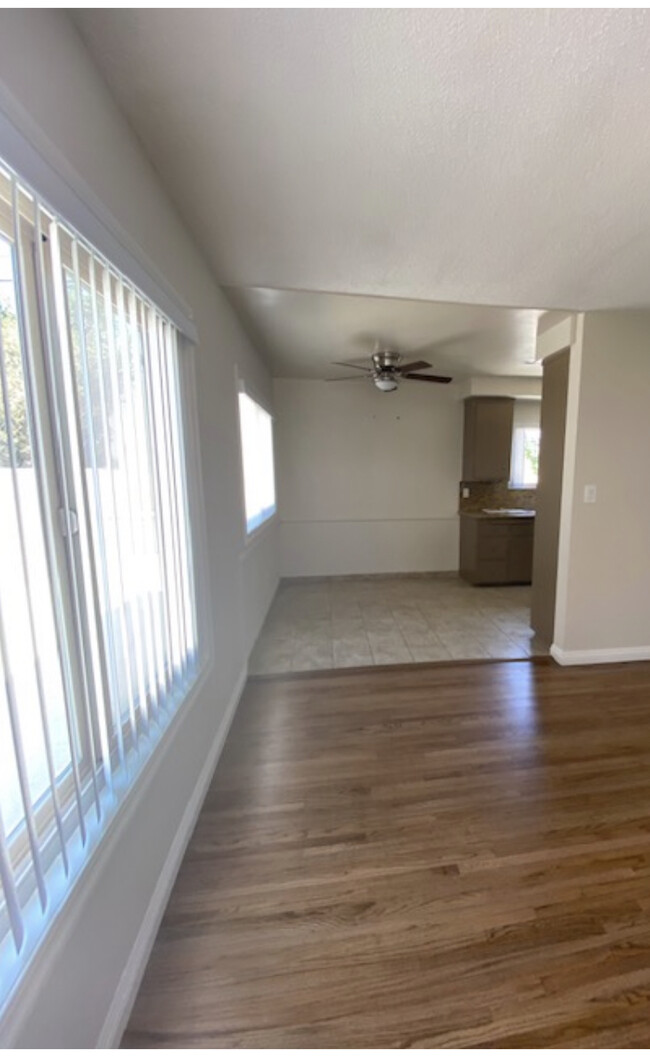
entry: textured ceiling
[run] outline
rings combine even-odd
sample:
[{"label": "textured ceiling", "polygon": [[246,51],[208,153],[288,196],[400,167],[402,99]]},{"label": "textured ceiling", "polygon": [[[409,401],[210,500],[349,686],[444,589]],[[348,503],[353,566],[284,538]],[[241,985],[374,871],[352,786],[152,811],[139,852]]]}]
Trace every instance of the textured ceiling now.
[{"label": "textured ceiling", "polygon": [[227,291],[239,315],[246,321],[254,340],[265,348],[273,374],[282,377],[330,378],[355,373],[332,365],[332,361],[366,361],[378,340],[381,344],[429,361],[438,373],[449,373],[456,379],[482,374],[538,376],[541,372],[540,364],[534,362],[538,311],[469,306],[362,296],[238,287]]},{"label": "textured ceiling", "polygon": [[471,303],[584,308],[650,304],[650,13],[644,10],[332,10],[88,9],[73,13],[90,49],[220,279],[230,284],[361,293]]}]

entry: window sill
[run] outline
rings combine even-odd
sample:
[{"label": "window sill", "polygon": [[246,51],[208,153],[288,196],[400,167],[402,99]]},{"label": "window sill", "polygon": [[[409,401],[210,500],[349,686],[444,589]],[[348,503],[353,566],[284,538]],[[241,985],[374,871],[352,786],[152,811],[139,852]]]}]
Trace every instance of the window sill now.
[{"label": "window sill", "polygon": [[[212,657],[197,658],[197,667],[186,675],[186,682],[180,685],[158,717],[159,721],[151,724],[149,732],[139,743],[144,752],[139,761],[134,748],[130,757],[132,766],[128,774],[124,770],[115,783],[112,795],[104,784],[99,792],[104,822],[96,823],[89,782],[84,786],[83,797],[89,809],[85,813],[88,829],[87,843],[83,845],[78,827],[75,822],[75,834],[69,845],[71,871],[65,875],[58,849],[49,851],[46,844],[44,856],[51,893],[44,928],[32,876],[25,872],[21,878],[21,891],[32,889],[31,901],[27,903],[25,915],[28,924],[26,944],[18,957],[6,958],[11,969],[0,981],[0,1024],[3,1041],[12,1024],[23,1022],[19,1009],[30,1004],[37,964],[47,964],[67,941],[84,901],[92,890],[111,855],[122,830],[129,824],[149,786],[171,752],[176,734],[186,713],[194,707],[213,669]],[[11,941],[10,933],[0,931],[0,945]],[[72,804],[64,815],[64,826],[75,811]],[[50,845],[57,844],[57,837],[52,833]]]},{"label": "window sill", "polygon": [[262,541],[278,521],[277,509],[273,514],[251,532],[247,534],[244,528],[245,534],[242,549],[240,553],[240,558],[244,559],[247,555],[258,543]]},{"label": "window sill", "polygon": [[509,490],[536,490],[539,484],[508,482],[507,486]]}]

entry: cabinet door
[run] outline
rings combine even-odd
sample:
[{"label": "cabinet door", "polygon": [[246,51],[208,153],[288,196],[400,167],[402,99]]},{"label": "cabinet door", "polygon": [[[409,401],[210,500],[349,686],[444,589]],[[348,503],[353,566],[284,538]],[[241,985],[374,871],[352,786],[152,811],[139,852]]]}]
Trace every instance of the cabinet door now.
[{"label": "cabinet door", "polygon": [[509,480],[510,470],[514,400],[506,397],[469,397],[465,402],[463,465],[463,479],[471,481]]},{"label": "cabinet door", "polygon": [[533,531],[525,534],[513,535],[509,541],[507,561],[507,577],[509,582],[518,583],[530,583],[532,578],[533,542]]},{"label": "cabinet door", "polygon": [[464,402],[464,420],[463,443],[462,474],[462,479],[466,481],[472,481],[476,479],[475,472],[476,426],[477,413],[476,410],[476,401],[468,398]]},{"label": "cabinet door", "polygon": [[483,520],[477,520],[477,529],[476,563],[473,581],[478,584],[491,584],[507,582],[507,562],[509,542],[509,528],[507,524]]},{"label": "cabinet door", "polygon": [[504,584],[508,583],[507,561],[504,557],[503,559],[482,559],[478,561],[473,582],[477,585],[491,585]]},{"label": "cabinet door", "polygon": [[478,523],[473,519],[466,516],[460,516],[460,538],[459,571],[460,576],[472,582],[474,577],[477,557],[477,551]]}]

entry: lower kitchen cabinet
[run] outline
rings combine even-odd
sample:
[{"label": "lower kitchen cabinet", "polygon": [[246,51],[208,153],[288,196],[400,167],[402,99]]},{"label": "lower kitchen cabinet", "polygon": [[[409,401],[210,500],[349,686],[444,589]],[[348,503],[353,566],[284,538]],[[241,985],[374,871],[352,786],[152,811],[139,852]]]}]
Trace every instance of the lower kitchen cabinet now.
[{"label": "lower kitchen cabinet", "polygon": [[460,576],[475,585],[530,583],[532,579],[532,569],[534,526],[534,518],[527,519],[460,514]]}]

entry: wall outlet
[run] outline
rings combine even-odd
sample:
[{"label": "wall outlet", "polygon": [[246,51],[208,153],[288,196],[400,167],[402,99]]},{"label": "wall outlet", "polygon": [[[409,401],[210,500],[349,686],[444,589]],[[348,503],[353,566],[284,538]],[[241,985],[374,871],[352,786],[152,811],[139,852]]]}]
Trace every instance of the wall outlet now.
[{"label": "wall outlet", "polygon": [[584,486],[583,499],[584,503],[595,503],[596,501],[597,490],[595,484],[588,484]]},{"label": "wall outlet", "polygon": [[462,489],[462,498],[467,500],[470,496],[470,490],[468,486],[463,486]]}]

